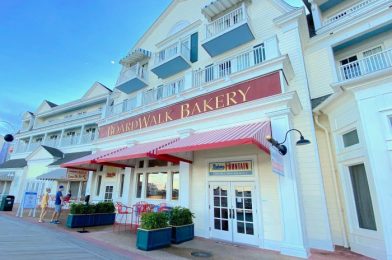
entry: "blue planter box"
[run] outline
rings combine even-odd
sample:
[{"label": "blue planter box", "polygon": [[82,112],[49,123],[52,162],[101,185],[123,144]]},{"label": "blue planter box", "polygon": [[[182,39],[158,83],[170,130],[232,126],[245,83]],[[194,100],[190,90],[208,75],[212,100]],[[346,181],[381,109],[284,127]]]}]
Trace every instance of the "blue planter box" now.
[{"label": "blue planter box", "polygon": [[75,215],[71,214],[68,215],[67,220],[66,226],[70,228],[90,227],[90,226],[111,225],[114,223],[115,219],[115,213],[101,213],[97,214],[80,214]]},{"label": "blue planter box", "polygon": [[152,250],[169,246],[171,243],[171,237],[172,227],[167,227],[169,228],[165,228],[153,230],[138,229],[137,232],[137,239],[136,244],[137,248],[145,251],[149,251]]},{"label": "blue planter box", "polygon": [[191,225],[177,226],[172,226],[172,233],[171,242],[175,244],[178,244],[187,241],[192,240],[194,237],[194,224],[189,224]]}]

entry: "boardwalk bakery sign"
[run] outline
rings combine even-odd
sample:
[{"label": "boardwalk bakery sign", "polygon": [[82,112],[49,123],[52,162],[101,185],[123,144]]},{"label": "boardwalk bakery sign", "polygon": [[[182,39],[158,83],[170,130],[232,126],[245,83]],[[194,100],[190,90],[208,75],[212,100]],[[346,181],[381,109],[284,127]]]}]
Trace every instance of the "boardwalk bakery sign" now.
[{"label": "boardwalk bakery sign", "polygon": [[104,138],[130,132],[157,125],[189,117],[200,114],[225,108],[277,94],[281,93],[280,80],[279,73],[278,72],[237,84],[233,86],[200,96],[156,110],[126,119],[100,127],[99,137]]}]

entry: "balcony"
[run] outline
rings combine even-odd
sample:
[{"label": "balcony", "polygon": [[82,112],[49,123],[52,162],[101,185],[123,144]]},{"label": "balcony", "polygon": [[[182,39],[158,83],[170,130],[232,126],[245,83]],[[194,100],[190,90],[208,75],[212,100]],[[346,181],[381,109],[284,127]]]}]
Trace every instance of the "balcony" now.
[{"label": "balcony", "polygon": [[108,106],[107,116],[110,116],[123,113],[129,111],[130,111],[137,107],[137,98],[135,97],[128,100],[126,100],[122,102],[109,107]]},{"label": "balcony", "polygon": [[214,57],[255,39],[250,27],[248,17],[246,10],[244,2],[240,7],[228,13],[206,25],[206,33],[204,42],[202,44],[203,47],[208,53],[211,57]]},{"label": "balcony", "polygon": [[87,133],[83,135],[82,136],[80,142],[80,144],[87,144],[91,143],[96,140],[97,140],[98,136],[98,132],[90,132],[92,133]]},{"label": "balcony", "polygon": [[147,105],[164,99],[178,94],[184,91],[184,78],[179,79],[168,84],[159,86],[156,88],[143,92],[142,99],[142,103],[143,105]]},{"label": "balcony", "polygon": [[38,124],[37,119],[34,124],[34,129],[36,129],[50,126],[58,124],[66,123],[75,120],[90,117],[90,116],[101,115],[101,110],[97,110],[99,111],[86,112],[88,113],[69,115],[68,117],[64,118],[60,118],[49,120],[43,123],[39,123]]},{"label": "balcony", "polygon": [[28,143],[20,141],[17,145],[15,152],[18,153],[22,153],[26,152],[28,147]]},{"label": "balcony", "polygon": [[190,50],[188,46],[189,41],[184,42],[178,41],[180,42],[175,43],[164,49],[155,54],[154,61],[154,67],[150,70],[160,78],[164,79],[190,68],[191,64],[190,59]]},{"label": "balcony", "polygon": [[27,151],[30,152],[31,152],[38,148],[41,144],[41,142],[32,142],[29,146]]},{"label": "balcony", "polygon": [[363,0],[358,2],[351,6],[323,19],[321,28],[316,31],[323,32],[328,30],[355,18],[359,17],[363,18],[367,14],[378,7],[383,5],[390,0]]},{"label": "balcony", "polygon": [[374,54],[364,58],[342,65],[338,67],[338,78],[339,82],[342,82],[362,77],[366,75],[390,68],[392,67],[392,49],[390,49],[385,51]]},{"label": "balcony", "polygon": [[146,86],[148,81],[147,76],[147,70],[145,66],[141,66],[140,63],[137,63],[130,67],[124,67],[124,68],[120,74],[119,79],[118,79],[116,84],[116,88],[123,92],[127,94],[129,94],[145,87]]}]

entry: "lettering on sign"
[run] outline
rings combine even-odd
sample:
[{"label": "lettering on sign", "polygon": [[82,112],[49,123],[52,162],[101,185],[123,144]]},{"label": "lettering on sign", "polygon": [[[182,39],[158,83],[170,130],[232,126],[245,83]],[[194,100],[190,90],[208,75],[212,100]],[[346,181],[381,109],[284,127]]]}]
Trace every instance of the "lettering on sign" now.
[{"label": "lettering on sign", "polygon": [[116,173],[112,172],[108,172],[107,174],[106,172],[106,177],[111,178],[116,176]]},{"label": "lettering on sign", "polygon": [[211,176],[215,176],[242,175],[240,176],[247,175],[252,175],[253,171],[252,165],[252,161],[248,160],[247,161],[243,161],[221,162],[215,162],[209,163],[209,175]]},{"label": "lettering on sign", "polygon": [[69,169],[67,171],[67,180],[83,181],[87,181],[88,177],[88,171],[85,170]]},{"label": "lettering on sign", "polygon": [[173,121],[178,120],[228,107],[245,103],[251,101],[274,95],[281,93],[279,71],[275,73],[247,81],[210,93],[203,95],[156,110],[106,125],[100,127],[99,138],[103,138],[117,135],[157,125]]}]

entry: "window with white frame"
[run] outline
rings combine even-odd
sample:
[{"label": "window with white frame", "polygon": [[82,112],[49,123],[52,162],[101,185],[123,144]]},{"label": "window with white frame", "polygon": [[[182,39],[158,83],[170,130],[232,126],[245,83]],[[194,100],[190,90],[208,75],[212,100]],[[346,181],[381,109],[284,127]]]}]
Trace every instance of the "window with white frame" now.
[{"label": "window with white frame", "polygon": [[159,160],[148,160],[148,162],[146,163],[139,161],[139,166],[146,166],[143,168],[138,168],[136,176],[136,198],[139,198],[155,200],[175,201],[179,199],[180,180],[179,179],[179,165]]},{"label": "window with white frame", "polygon": [[350,131],[345,133],[342,135],[343,143],[344,148],[346,148],[354,145],[359,143],[359,141],[358,134],[356,129]]},{"label": "window with white frame", "polygon": [[115,188],[111,185],[109,185],[105,187],[104,201],[107,202],[109,202],[113,200],[113,188]]}]

